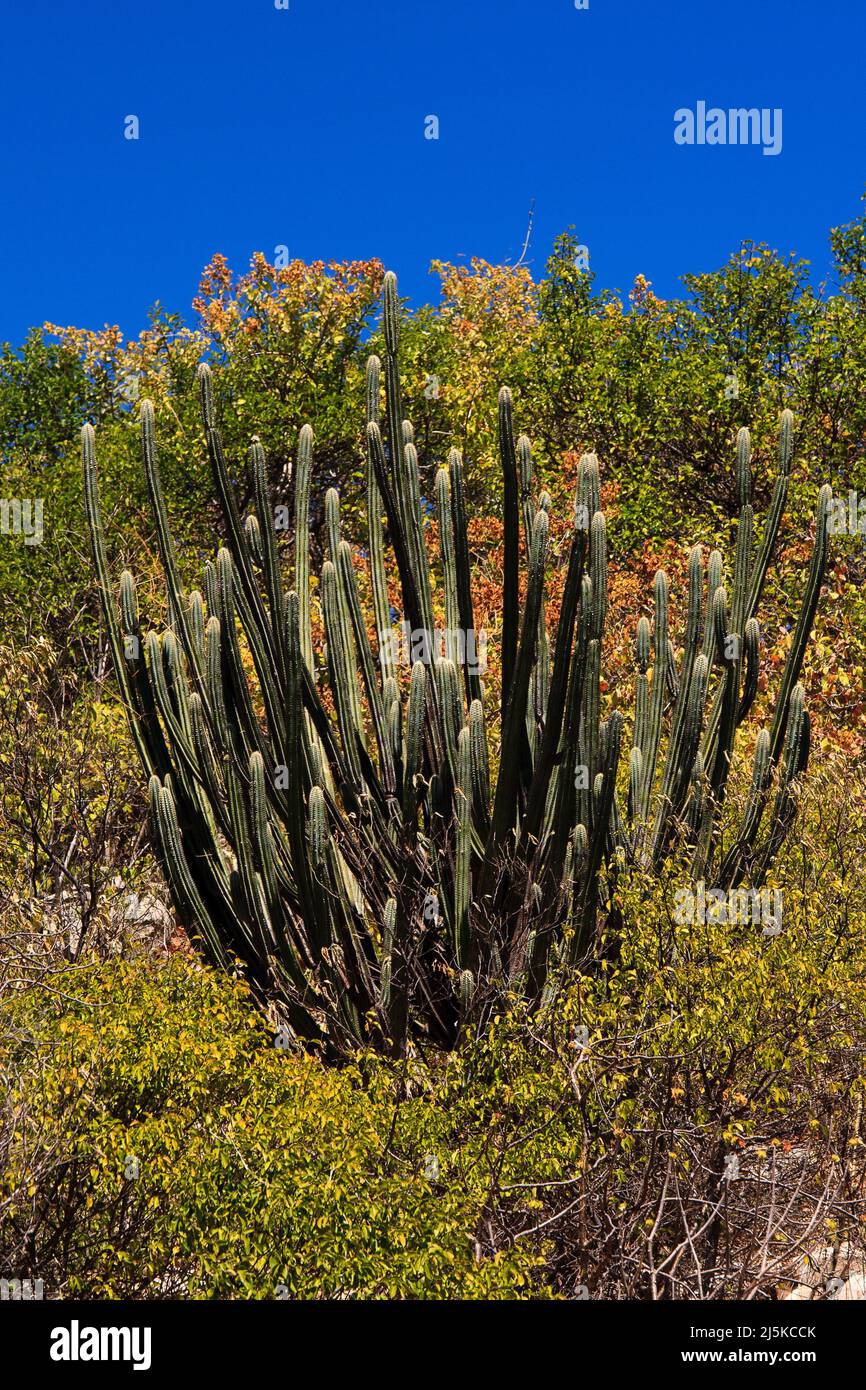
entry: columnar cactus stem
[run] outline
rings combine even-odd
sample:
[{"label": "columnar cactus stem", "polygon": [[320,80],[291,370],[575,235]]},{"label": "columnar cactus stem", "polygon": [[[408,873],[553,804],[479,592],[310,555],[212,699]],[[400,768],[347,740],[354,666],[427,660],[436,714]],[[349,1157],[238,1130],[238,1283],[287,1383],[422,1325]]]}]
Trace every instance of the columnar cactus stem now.
[{"label": "columnar cactus stem", "polygon": [[[383,682],[394,675],[394,662],[390,637],[392,626],[384,556],[384,531],[382,522],[383,506],[376,478],[369,442],[367,446],[367,516],[372,596],[377,635],[379,661]],[[378,426],[380,415],[380,381],[381,365],[377,356],[368,358],[366,379],[367,395],[367,422]]]},{"label": "columnar cactus stem", "polygon": [[[451,449],[448,464],[452,518],[452,531],[454,543],[455,568],[459,625],[468,644],[471,639],[474,651],[480,649],[480,635],[475,629],[474,610],[471,589],[471,576],[465,507],[461,456],[458,450]],[[482,701],[483,696],[480,672],[476,662],[467,662],[464,666],[464,674],[467,702]]]},{"label": "columnar cactus stem", "polygon": [[464,968],[469,960],[471,938],[470,923],[471,884],[470,874],[472,841],[472,786],[470,729],[465,727],[459,732],[457,762],[457,824],[455,858],[454,922],[455,936],[455,955],[458,967]]},{"label": "columnar cactus stem", "polygon": [[[446,641],[446,655],[455,665],[459,665],[460,655],[458,651],[459,623],[456,564],[451,503],[451,488],[448,470],[440,467],[436,479],[436,490],[440,535],[440,546],[443,574],[445,603]],[[464,634],[464,653],[468,635]]]},{"label": "columnar cactus stem", "polygon": [[519,621],[519,596],[518,585],[519,563],[519,524],[517,468],[513,424],[511,391],[503,386],[499,393],[499,441],[500,457],[503,474],[504,552],[502,651],[502,718],[504,723],[516,663]]},{"label": "columnar cactus stem", "polygon": [[312,645],[309,567],[309,505],[313,442],[313,432],[309,425],[304,425],[300,432],[298,441],[295,474],[295,520],[294,533],[295,555],[295,587],[299,600],[302,656],[310,672],[315,678],[315,665]]},{"label": "columnar cactus stem", "polygon": [[668,614],[668,580],[664,571],[660,570],[656,574],[654,584],[655,621],[653,647],[653,674],[648,706],[645,741],[641,748],[643,769],[640,802],[640,820],[645,823],[648,819],[661,737],[662,720],[667,684],[667,668],[669,657]]}]

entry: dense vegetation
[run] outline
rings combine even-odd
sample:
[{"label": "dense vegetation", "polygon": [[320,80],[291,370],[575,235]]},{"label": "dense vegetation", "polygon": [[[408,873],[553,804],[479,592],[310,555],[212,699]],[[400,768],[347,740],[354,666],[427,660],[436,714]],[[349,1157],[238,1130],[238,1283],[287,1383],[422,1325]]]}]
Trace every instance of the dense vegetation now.
[{"label": "dense vegetation", "polygon": [[[532,508],[518,515],[519,570],[535,567],[553,651],[566,591],[575,497],[599,487],[606,545],[583,534],[587,576],[607,573],[604,636],[586,604],[587,641],[600,643],[591,681],[595,758],[610,756],[612,710],[621,706],[634,736],[632,688],[647,676],[634,631],[664,607],[655,571],[670,575],[670,650],[657,627],[673,705],[687,683],[689,550],[697,543],[736,556],[747,506],[759,521],[774,509],[782,411],[796,419],[775,558],[761,595],[761,655],[717,672],[724,741],[740,721],[741,681],[755,681],[732,768],[726,803],[715,819],[707,883],[760,885],[784,903],[781,930],[679,909],[698,874],[668,840],[619,875],[615,848],[648,819],[646,771],[625,757],[618,776],[622,823],[593,823],[592,793],[582,812],[600,856],[569,917],[544,894],[547,933],[567,944],[554,992],[526,973],[459,956],[460,875],[416,880],[444,906],[450,956],[426,961],[437,1008],[415,1005],[416,1027],[394,1026],[373,934],[371,989],[341,1034],[339,1068],[297,1049],[271,985],[234,944],[217,972],[190,948],[202,925],[179,903],[160,944],[130,932],[130,900],[168,899],[151,845],[146,792],[124,717],[90,559],[80,464],[80,427],[96,426],[102,516],[112,575],[132,570],[143,629],[165,627],[164,548],[140,459],[140,400],[154,402],[161,488],[176,545],[177,583],[188,595],[225,534],[200,421],[196,374],[203,358],[240,515],[257,512],[256,492],[290,515],[282,560],[291,584],[301,426],[316,429],[308,509],[309,629],[330,736],[344,748],[353,715],[322,655],[334,647],[352,574],[372,614],[368,357],[393,353],[377,314],[385,276],[377,263],[272,267],[261,257],[237,280],[218,256],[203,275],[194,330],[158,307],[140,337],[46,326],[0,356],[1,496],[45,499],[42,544],[0,535],[0,955],[0,1067],[8,1079],[0,1122],[0,1274],[43,1278],[50,1295],[133,1296],[721,1297],[783,1295],[819,1248],[862,1249],[864,989],[864,552],[859,495],[866,493],[866,219],[831,233],[837,283],[815,289],[802,262],[747,245],[716,273],[688,277],[683,301],[660,301],[640,276],[625,304],[578,266],[575,238],[563,236],[539,282],[522,267],[436,265],[444,293],[438,307],[399,313],[404,415],[413,420],[423,523],[413,565],[447,566],[449,449],[460,449],[471,601],[492,655],[481,698],[495,790],[511,680],[501,685],[515,629],[512,499],[503,493],[502,444],[515,422],[533,440]],[[544,744],[537,692],[519,708],[505,822],[520,804],[524,737],[538,766]],[[811,644],[795,630],[809,564],[827,542]],[[810,714],[811,764],[782,748],[792,701]],[[266,716],[267,695],[243,636],[237,652],[256,717]],[[643,715],[668,801],[683,779],[662,780],[668,740],[649,703]],[[747,640],[748,601],[729,588],[733,609],[706,628]],[[770,833],[757,860],[739,832],[759,801]],[[476,792],[465,843],[474,884],[484,869]],[[843,506],[815,527],[815,495],[828,483]],[[401,615],[399,563],[387,555],[387,597]],[[790,784],[781,804],[762,770],[776,765]],[[448,585],[434,581],[430,603],[447,618]],[[443,838],[443,862],[452,863],[460,810]],[[461,785],[459,726],[454,739],[451,796]],[[382,882],[365,891],[368,906],[397,896]],[[570,951],[584,913],[592,897],[592,930]],[[389,544],[402,513],[382,500]],[[329,563],[342,581],[328,621]],[[325,496],[339,489],[341,533]],[[248,524],[250,558],[268,565]],[[533,603],[520,572],[519,612]],[[436,1030],[446,998],[452,1022]]]},{"label": "dense vegetation", "polygon": [[[544,1008],[570,972],[599,958],[599,911],[612,919],[621,878],[681,858],[712,892],[759,891],[793,820],[810,748],[810,720],[799,678],[827,567],[833,491],[821,488],[807,583],[769,725],[756,736],[751,790],[726,848],[721,827],[738,733],[756,701],[762,663],[757,613],[784,513],[793,455],[793,415],[783,411],[773,500],[758,540],[751,498],[751,443],[745,427],[737,435],[738,524],[734,562],[726,577],[721,552],[690,551],[687,626],[679,662],[669,635],[669,579],[661,568],[653,579],[654,633],[645,617],[637,624],[637,676],[627,800],[617,793],[624,715],[601,716],[609,562],[596,456],[582,455],[572,521],[564,537],[558,618],[549,627],[550,495],[535,498],[531,441],[515,434],[510,390],[499,392],[499,452],[503,479],[504,547],[498,708],[485,698],[486,646],[475,622],[461,454],[454,448],[436,478],[440,582],[427,543],[413,426],[402,416],[396,278],[385,276],[385,365],[372,355],[367,365],[367,554],[360,576],[341,528],[339,493],[329,488],[325,501],[328,554],[319,578],[327,659],[319,661],[313,642],[308,533],[314,434],[304,426],[297,449],[292,566],[282,552],[259,440],[248,451],[253,508],[243,517],[230,479],[206,364],[199,369],[203,425],[228,543],[204,569],[203,591],[182,589],[161,486],[153,405],[141,407],[142,453],[166,585],[169,626],[161,635],[141,625],[134,577],[124,569],[116,600],[106,558],[92,426],[82,429],[85,495],[102,610],[133,739],[148,778],[153,836],[178,914],[212,964],[227,969],[235,957],[291,1036],[341,1052],[380,1034],[398,1054],[416,1037],[448,1047],[488,1014],[501,990],[523,994]],[[364,578],[372,587],[373,637],[358,592]],[[521,617],[520,503],[526,570]],[[408,633],[403,654],[395,638],[395,612]],[[399,574],[399,594],[389,582],[386,548]],[[387,432],[380,419],[384,375]]]}]

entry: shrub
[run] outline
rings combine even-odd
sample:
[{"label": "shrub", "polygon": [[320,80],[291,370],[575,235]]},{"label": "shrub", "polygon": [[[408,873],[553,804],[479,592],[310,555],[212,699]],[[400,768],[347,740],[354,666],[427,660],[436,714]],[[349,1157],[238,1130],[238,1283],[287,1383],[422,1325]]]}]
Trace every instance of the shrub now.
[{"label": "shrub", "polygon": [[177,957],[162,969],[144,961],[39,972],[11,972],[0,993],[0,1064],[9,1083],[0,1131],[0,1273],[44,1279],[47,1297],[569,1297],[701,1300],[781,1297],[802,1278],[806,1259],[829,1243],[855,1260],[864,1250],[862,1210],[866,1010],[864,959],[866,823],[862,779],[847,804],[828,795],[841,769],[823,768],[805,802],[801,838],[787,846],[773,880],[785,899],[784,931],[772,936],[750,923],[679,920],[673,906],[682,877],[666,875],[617,889],[622,931],[608,934],[602,968],[572,975],[539,1014],[514,994],[454,1052],[410,1051],[400,1061],[365,1052],[338,1068],[326,1067],[268,1030],[244,983]]},{"label": "shrub", "polygon": [[485,1174],[479,1169],[468,1187],[438,1179],[427,1160],[431,1144],[421,1136],[411,1155],[390,1156],[386,1147],[400,1093],[393,1084],[367,1087],[358,1067],[326,1070],[312,1058],[277,1050],[241,984],[176,959],[161,969],[142,961],[66,970],[4,1001],[0,1056],[9,1085],[0,1150],[0,1269],[14,1277],[42,1277],[47,1297],[131,1298],[418,1297],[498,1297],[525,1292],[537,1264],[537,1252],[527,1247],[478,1258],[474,1233],[486,1200]]}]

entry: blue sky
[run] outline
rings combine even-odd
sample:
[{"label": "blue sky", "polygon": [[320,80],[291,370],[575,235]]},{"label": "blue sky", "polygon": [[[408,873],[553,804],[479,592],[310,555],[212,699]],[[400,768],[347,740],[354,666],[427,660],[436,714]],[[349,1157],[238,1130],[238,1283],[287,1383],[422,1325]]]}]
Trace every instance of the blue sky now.
[{"label": "blue sky", "polygon": [[[0,254],[4,268],[0,339],[18,343],[30,325],[48,321],[96,328],[109,321],[134,334],[156,300],[187,315],[203,264],[219,250],[236,270],[282,243],[304,260],[378,256],[399,274],[401,290],[417,303],[437,296],[432,258],[514,260],[521,254],[530,204],[536,207],[529,260],[538,275],[557,233],[574,224],[601,285],[626,290],[640,271],[662,296],[676,293],[682,272],[716,268],[744,238],[809,257],[817,279],[829,270],[827,230],[858,215],[866,178],[866,5],[860,0],[590,0],[586,11],[567,0],[293,0],[286,11],[265,0],[5,0],[2,9],[5,62],[0,94]],[[703,100],[711,107],[782,108],[783,145],[776,157],[755,146],[678,146],[674,140],[674,112]],[[425,116],[439,118],[439,140],[424,139]],[[127,115],[140,119],[139,140],[123,138]]]}]

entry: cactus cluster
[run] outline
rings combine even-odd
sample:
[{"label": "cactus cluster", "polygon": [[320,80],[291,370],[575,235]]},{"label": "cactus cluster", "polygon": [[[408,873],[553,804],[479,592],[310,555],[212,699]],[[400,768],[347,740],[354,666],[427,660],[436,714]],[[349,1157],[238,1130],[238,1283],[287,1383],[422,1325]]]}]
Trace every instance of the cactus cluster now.
[{"label": "cactus cluster", "polygon": [[[500,709],[487,702],[480,672],[457,637],[476,634],[461,454],[454,448],[434,479],[440,555],[434,560],[423,521],[418,453],[401,403],[397,282],[388,274],[384,292],[384,363],[372,356],[367,367],[367,554],[376,642],[370,643],[351,546],[341,533],[339,496],[332,488],[325,498],[326,557],[319,583],[326,653],[314,651],[309,563],[313,431],[301,430],[294,473],[294,587],[287,591],[261,444],[254,439],[248,459],[253,507],[242,517],[224,453],[207,365],[198,370],[204,429],[227,541],[204,571],[203,593],[183,588],[160,483],[152,406],[141,406],[142,454],[169,604],[165,631],[142,633],[132,575],[124,571],[115,602],[100,519],[93,429],[83,430],[85,493],[101,604],[132,734],[149,781],[154,842],[179,913],[213,964],[243,968],[254,988],[297,1037],[338,1052],[370,1040],[400,1050],[413,1035],[448,1047],[501,989],[518,990],[537,1003],[562,972],[591,959],[618,874],[659,869],[671,857],[687,855],[696,876],[724,887],[760,883],[790,826],[809,749],[809,721],[799,677],[826,566],[829,487],[821,490],[810,573],[769,728],[758,733],[750,790],[738,824],[721,844],[720,823],[737,731],[750,712],[758,687],[760,644],[756,615],[785,504],[793,448],[791,412],[782,414],[778,478],[759,542],[754,535],[748,431],[737,438],[739,521],[729,590],[720,552],[691,551],[686,631],[680,656],[669,636],[667,576],[655,575],[653,627],[642,617],[636,640],[636,694],[630,759],[621,758],[624,716],[602,710],[602,657],[608,596],[606,538],[595,455],[582,457],[556,630],[548,631],[545,599],[550,497],[535,497],[531,443],[515,436],[510,392],[499,391],[499,429],[504,515]],[[386,548],[392,550],[410,632],[427,636],[408,672],[395,665]],[[433,641],[435,594],[445,606],[444,648]],[[521,549],[527,570],[521,598]]]}]

